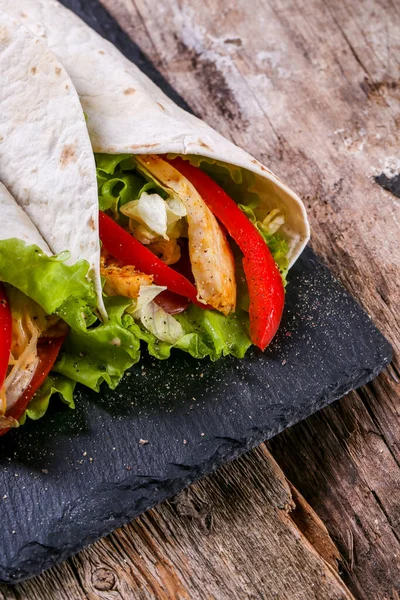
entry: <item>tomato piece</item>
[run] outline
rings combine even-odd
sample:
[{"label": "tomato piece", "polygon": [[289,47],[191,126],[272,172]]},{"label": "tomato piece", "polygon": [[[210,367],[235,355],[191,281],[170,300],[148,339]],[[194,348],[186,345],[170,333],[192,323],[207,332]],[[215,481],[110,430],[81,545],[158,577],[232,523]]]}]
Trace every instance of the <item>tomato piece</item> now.
[{"label": "tomato piece", "polygon": [[[35,372],[29,385],[25,391],[11,409],[6,414],[6,416],[19,420],[23,414],[35,393],[43,384],[50,372],[56,360],[62,345],[65,339],[67,334],[54,338],[49,338],[43,337],[39,339],[37,350],[38,354],[39,362]],[[0,437],[10,430],[9,429],[0,430]]]},{"label": "tomato piece", "polygon": [[0,282],[0,389],[3,387],[7,372],[10,357],[12,338],[12,320],[11,311],[4,286]]}]

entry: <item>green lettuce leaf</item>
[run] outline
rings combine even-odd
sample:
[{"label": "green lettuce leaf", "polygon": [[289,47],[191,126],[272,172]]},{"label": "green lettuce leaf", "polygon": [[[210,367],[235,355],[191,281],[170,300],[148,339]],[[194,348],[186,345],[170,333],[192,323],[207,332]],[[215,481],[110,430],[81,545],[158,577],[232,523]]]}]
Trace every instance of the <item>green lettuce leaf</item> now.
[{"label": "green lettuce leaf", "polygon": [[206,348],[205,356],[209,356],[214,361],[223,356],[232,355],[237,358],[242,358],[251,344],[249,333],[249,322],[247,313],[239,309],[233,314],[226,316],[216,311],[204,310],[192,304],[187,310],[176,317],[188,335],[192,336],[189,343],[183,337],[175,346],[189,352],[195,357],[200,357]]},{"label": "green lettuce leaf", "polygon": [[72,409],[75,409],[73,394],[76,383],[65,377],[58,375],[50,374],[46,381],[36,393],[30,403],[27,409],[19,421],[21,425],[25,423],[27,417],[33,420],[37,420],[44,416],[48,408],[52,396],[58,394],[62,402]]},{"label": "green lettuce leaf", "polygon": [[[133,170],[132,158],[128,155],[117,155],[95,154],[99,197],[99,208],[103,211],[111,210],[114,214],[114,218],[118,218],[118,214],[119,206],[139,197],[140,191],[146,182],[137,174]],[[124,165],[129,166],[128,170],[123,168]],[[126,170],[130,171],[127,174]]]},{"label": "green lettuce leaf", "polygon": [[139,199],[143,192],[152,193],[158,193],[164,200],[167,196],[166,192],[152,180],[147,179],[136,171],[133,157],[128,155],[117,155],[95,154],[99,197],[99,204],[100,210],[106,211],[111,210],[115,218],[120,220],[122,224],[127,223],[128,219],[119,212],[120,207],[127,203]]},{"label": "green lettuce leaf", "polygon": [[99,209],[105,211],[110,209],[115,213],[118,211],[119,207],[139,197],[139,193],[144,185],[141,179],[134,175],[121,174],[117,177],[113,177],[106,180],[102,183],[99,198]]},{"label": "green lettuce leaf", "polygon": [[[108,154],[96,153],[95,156],[97,171],[98,178],[104,177],[106,181],[109,175],[114,175],[118,166],[119,170],[132,170],[132,156],[124,154]],[[125,164],[125,169],[123,167]]]},{"label": "green lettuce leaf", "polygon": [[199,359],[209,357],[213,362],[224,356],[231,355],[242,359],[251,343],[248,331],[248,315],[239,308],[234,315],[225,316],[215,311],[202,309],[192,304],[185,312],[175,316],[181,325],[185,333],[174,345],[161,341],[146,329],[140,322],[134,321],[130,327],[131,331],[141,339],[147,343],[149,353],[159,359],[168,359],[173,347],[184,351]]},{"label": "green lettuce leaf", "polygon": [[0,240],[0,281],[11,284],[38,303],[49,314],[65,311],[66,317],[73,315],[73,319],[81,318],[73,313],[83,310],[88,314],[94,310],[96,305],[96,297],[92,284],[85,278],[89,268],[88,262],[82,260],[72,266],[68,266],[64,263],[68,258],[68,253],[50,257],[45,255],[38,247],[26,245],[23,241],[16,239]]},{"label": "green lettuce leaf", "polygon": [[131,303],[130,299],[119,297],[107,297],[104,302],[109,318],[107,322],[85,330],[71,330],[63,346],[63,350],[53,369],[55,372],[59,373],[96,391],[100,391],[100,386],[104,381],[113,389],[117,386],[125,371],[137,362],[140,357],[140,342],[135,330],[133,318],[125,312]]}]

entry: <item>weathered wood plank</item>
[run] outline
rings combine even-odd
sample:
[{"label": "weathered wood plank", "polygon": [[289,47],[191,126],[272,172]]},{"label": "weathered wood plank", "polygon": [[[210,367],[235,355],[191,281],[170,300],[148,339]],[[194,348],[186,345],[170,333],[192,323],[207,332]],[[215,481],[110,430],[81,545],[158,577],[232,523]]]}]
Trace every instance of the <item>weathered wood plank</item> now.
[{"label": "weathered wood plank", "polygon": [[[356,596],[362,598],[384,597],[391,598],[392,589],[400,589],[399,559],[400,545],[399,535],[400,513],[400,483],[398,463],[376,424],[363,403],[359,394],[354,393],[343,403],[328,409],[312,417],[299,427],[294,427],[271,441],[271,447],[291,480],[303,490],[308,500],[328,526],[342,555],[346,581],[350,584]],[[324,445],[316,443],[316,431],[324,433]]]},{"label": "weathered wood plank", "polygon": [[0,585],[0,600],[54,600],[86,600],[87,596],[80,584],[78,579],[71,566],[68,562],[65,562],[55,569],[48,571],[40,576],[31,580],[24,586],[13,586]]},{"label": "weathered wood plank", "polygon": [[[351,600],[351,596],[335,570],[323,560],[290,518],[293,502],[289,486],[282,472],[265,448],[261,447],[183,492],[170,502],[165,503],[82,552],[63,565],[12,589],[0,588],[4,599],[27,598],[61,600],[99,599],[110,600],[133,598],[141,600],[159,599],[164,600],[242,599],[249,598],[291,600]],[[309,511],[313,531],[328,550],[331,558],[336,551],[323,526]]]}]

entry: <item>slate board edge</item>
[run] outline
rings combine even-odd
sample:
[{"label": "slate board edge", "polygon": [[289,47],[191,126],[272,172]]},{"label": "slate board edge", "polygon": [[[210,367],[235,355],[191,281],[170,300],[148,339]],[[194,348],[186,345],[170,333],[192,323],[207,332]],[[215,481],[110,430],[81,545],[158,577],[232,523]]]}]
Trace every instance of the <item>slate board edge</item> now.
[{"label": "slate board edge", "polygon": [[[115,515],[107,515],[107,524],[95,533],[82,537],[73,545],[66,545],[61,553],[58,549],[33,542],[29,545],[32,550],[32,558],[26,562],[26,569],[22,570],[20,562],[16,569],[11,568],[5,569],[0,566],[0,582],[10,584],[20,583],[42,572],[59,564],[116,529],[131,521],[147,510],[166,500],[188,486],[215,471],[224,464],[231,461],[281,432],[288,427],[295,425],[299,420],[289,421],[274,430],[266,431],[256,427],[249,429],[241,440],[224,439],[210,458],[196,467],[181,465],[182,470],[186,473],[184,477],[167,477],[163,479],[149,478],[143,478],[143,488],[148,491],[150,481],[155,484],[157,499],[153,500],[148,494],[144,496],[132,498],[131,507],[136,506],[133,511],[127,505],[125,510]],[[351,391],[369,383],[392,361],[392,350],[390,344],[383,338],[386,343],[386,356],[382,358],[382,364],[372,369],[366,368],[355,378],[353,373],[331,396],[329,390],[325,391],[311,404],[308,413],[304,413],[303,420],[312,414],[344,396]],[[112,487],[114,497],[120,496],[127,499],[127,495],[130,490],[132,494],[140,488],[134,487],[129,490],[129,477],[121,485]],[[87,523],[87,529],[93,531],[99,524],[98,520]],[[95,490],[92,497],[96,497]],[[158,486],[162,487],[161,493]]]}]

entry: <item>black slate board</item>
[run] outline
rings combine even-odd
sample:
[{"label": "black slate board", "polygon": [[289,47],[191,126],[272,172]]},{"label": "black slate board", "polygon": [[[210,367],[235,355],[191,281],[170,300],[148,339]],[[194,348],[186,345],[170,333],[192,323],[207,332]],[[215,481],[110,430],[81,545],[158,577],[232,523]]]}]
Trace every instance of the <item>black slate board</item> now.
[{"label": "black slate board", "polygon": [[[0,581],[18,582],[54,565],[224,463],[302,419],[353,389],[373,379],[391,359],[391,347],[363,311],[320,262],[311,250],[307,249],[290,273],[285,314],[278,336],[265,354],[252,350],[242,362],[227,358],[215,364],[208,361],[196,361],[178,351],[168,362],[159,362],[148,356],[128,374],[115,392],[105,391],[100,396],[79,389],[76,412],[53,406],[46,417],[0,439],[0,502],[2,518],[2,533],[0,543]],[[97,2],[68,0],[65,4],[73,8],[96,29],[115,43],[177,101],[182,102]],[[149,440],[142,446],[139,440]]]}]

